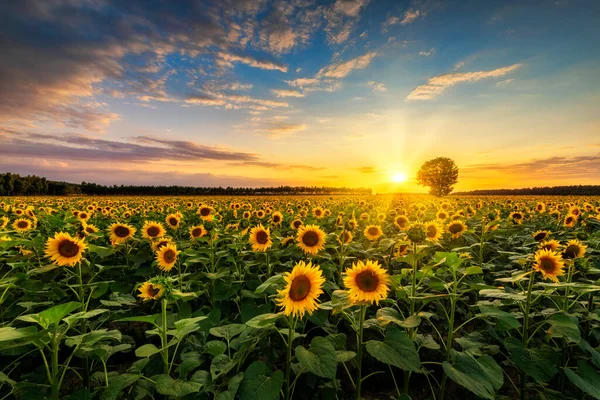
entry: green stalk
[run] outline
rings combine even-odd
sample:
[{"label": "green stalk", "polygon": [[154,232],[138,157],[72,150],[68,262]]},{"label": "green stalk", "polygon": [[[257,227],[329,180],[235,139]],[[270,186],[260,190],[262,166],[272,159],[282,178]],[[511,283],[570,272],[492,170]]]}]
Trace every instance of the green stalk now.
[{"label": "green stalk", "polygon": [[271,267],[269,257],[269,253],[268,248],[265,252],[266,257],[267,271],[267,276],[270,277],[271,275]]},{"label": "green stalk", "polygon": [[363,336],[363,328],[366,311],[366,306],[362,305],[360,310],[359,323],[359,329],[357,333],[357,359],[358,367],[357,365],[356,388],[356,400],[360,400],[361,396],[362,372],[362,358]]},{"label": "green stalk", "polygon": [[[417,244],[413,242],[413,248],[412,271],[411,293],[410,306],[410,310],[409,317],[415,314],[416,303],[417,279],[418,264],[417,255]],[[410,371],[404,371],[404,393],[408,394],[409,385],[411,373]],[[414,336],[416,332],[415,328],[410,328],[409,331],[411,340],[414,340]]]},{"label": "green stalk", "polygon": [[166,348],[167,344],[167,304],[168,302],[166,298],[162,298],[162,321],[161,338],[161,342],[162,346],[161,355],[163,360],[164,368],[164,373],[169,374],[168,348]]},{"label": "green stalk", "polygon": [[59,399],[59,368],[58,359],[59,345],[58,332],[58,328],[56,325],[52,341],[51,369],[52,375],[52,380],[51,384],[52,388],[52,399],[57,400]]},{"label": "green stalk", "polygon": [[290,400],[291,396],[291,392],[290,377],[292,357],[292,349],[294,329],[295,322],[294,318],[291,314],[288,319],[288,329],[287,350],[287,354],[286,373],[285,377],[286,387],[285,396],[285,400]]},{"label": "green stalk", "polygon": [[[456,284],[455,282],[453,294],[450,299],[451,299],[451,306],[449,322],[449,330],[447,339],[446,350],[446,361],[450,361],[454,332],[454,325],[456,305],[456,296],[455,298],[456,290]],[[444,371],[441,384],[440,393],[440,399],[443,400],[445,395],[445,390],[447,379],[447,375]]]},{"label": "green stalk", "polygon": [[[530,318],[531,298],[531,294],[535,277],[535,271],[532,271],[531,275],[530,275],[527,294],[524,315],[522,335],[522,343],[526,349],[528,342],[528,333]],[[525,390],[526,386],[527,376],[524,372],[521,372],[520,381],[520,399],[525,400]]]}]

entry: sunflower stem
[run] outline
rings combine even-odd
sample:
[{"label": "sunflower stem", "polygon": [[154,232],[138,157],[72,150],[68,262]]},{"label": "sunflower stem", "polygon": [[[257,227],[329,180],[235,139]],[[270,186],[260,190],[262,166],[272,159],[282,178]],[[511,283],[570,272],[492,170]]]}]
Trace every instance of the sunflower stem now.
[{"label": "sunflower stem", "polygon": [[362,372],[362,358],[363,336],[363,328],[366,311],[366,305],[361,305],[359,317],[359,323],[357,335],[357,365],[356,388],[356,400],[360,400],[361,396]]},{"label": "sunflower stem", "polygon": [[161,315],[162,319],[161,334],[161,345],[162,343],[161,355],[163,360],[164,368],[164,374],[169,374],[168,348],[166,348],[167,344],[167,305],[168,301],[165,297],[162,300],[162,309]]},{"label": "sunflower stem", "polygon": [[[522,337],[522,344],[526,349],[528,342],[528,333],[530,318],[531,299],[531,295],[535,278],[535,271],[532,270],[532,273],[530,274],[527,293],[526,302],[524,312],[523,324]],[[526,390],[527,374],[521,371],[520,382],[520,400],[526,400]]]},{"label": "sunflower stem", "polygon": [[293,338],[295,327],[295,319],[291,314],[288,319],[288,331],[287,348],[286,373],[285,377],[286,387],[285,396],[285,400],[290,400],[291,396],[290,374],[291,370],[292,354],[292,350]]}]

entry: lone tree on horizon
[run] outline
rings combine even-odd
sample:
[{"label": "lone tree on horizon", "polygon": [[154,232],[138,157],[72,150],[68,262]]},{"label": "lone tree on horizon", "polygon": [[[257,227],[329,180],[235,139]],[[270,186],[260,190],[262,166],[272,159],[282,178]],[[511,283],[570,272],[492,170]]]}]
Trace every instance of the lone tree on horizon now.
[{"label": "lone tree on horizon", "polygon": [[445,157],[438,157],[424,163],[421,167],[417,174],[417,183],[422,186],[426,186],[430,188],[430,194],[439,197],[445,196],[449,194],[453,191],[453,185],[457,184],[459,170],[458,168],[452,159]]}]

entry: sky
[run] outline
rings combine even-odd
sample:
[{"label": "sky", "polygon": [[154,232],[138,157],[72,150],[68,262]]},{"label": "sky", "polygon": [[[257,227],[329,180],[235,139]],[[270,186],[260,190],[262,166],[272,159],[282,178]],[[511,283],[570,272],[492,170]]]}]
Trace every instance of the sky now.
[{"label": "sky", "polygon": [[377,191],[425,191],[413,179],[423,161],[440,156],[453,158],[460,170],[457,190],[588,184],[600,183],[600,0],[481,1],[399,0],[268,1],[260,0],[166,1],[136,0],[7,0],[0,3],[0,172],[42,175],[54,180],[118,184],[210,186],[260,186],[301,185],[370,187]]}]

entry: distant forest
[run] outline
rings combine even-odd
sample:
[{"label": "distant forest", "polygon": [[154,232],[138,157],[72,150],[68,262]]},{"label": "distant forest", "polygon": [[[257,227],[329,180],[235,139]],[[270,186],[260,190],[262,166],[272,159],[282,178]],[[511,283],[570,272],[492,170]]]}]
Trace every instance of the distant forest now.
[{"label": "distant forest", "polygon": [[539,187],[516,189],[501,189],[479,190],[460,192],[453,193],[453,195],[600,195],[600,185],[574,185],[570,186]]},{"label": "distant forest", "polygon": [[339,188],[333,187],[299,186],[261,187],[257,188],[213,187],[162,186],[112,185],[108,186],[85,182],[78,184],[63,182],[51,181],[46,178],[31,175],[25,176],[9,173],[0,174],[0,196],[56,195],[135,195],[235,195],[291,195],[314,194],[351,194],[370,195],[373,191],[368,188]]}]

